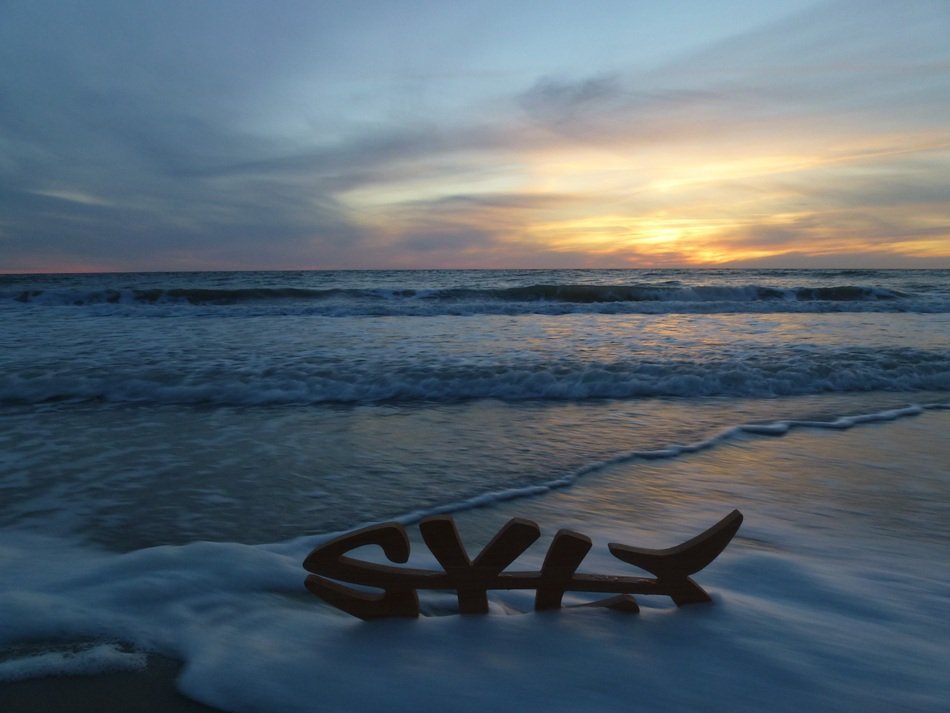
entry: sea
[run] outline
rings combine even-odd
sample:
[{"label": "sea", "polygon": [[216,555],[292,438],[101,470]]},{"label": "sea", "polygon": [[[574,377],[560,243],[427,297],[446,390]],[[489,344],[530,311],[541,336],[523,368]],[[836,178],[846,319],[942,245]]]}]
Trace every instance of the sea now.
[{"label": "sea", "polygon": [[[643,270],[469,270],[214,272],[0,275],[0,700],[21,681],[125,672],[145,677],[157,656],[180,663],[173,685],[185,698],[225,711],[543,710],[548,711],[946,711],[950,685],[950,270]],[[451,593],[421,593],[422,617],[363,623],[306,592],[302,560],[317,545],[360,526],[397,521],[411,534],[413,562],[438,570],[415,525],[428,515],[453,514],[472,557],[511,516],[535,520],[545,536],[519,560],[520,569],[539,567],[551,535],[567,526],[595,542],[582,571],[643,574],[609,556],[607,542],[668,548],[702,531],[735,508],[746,518],[734,542],[695,579],[714,601],[682,608],[641,596],[639,616],[590,607],[534,613],[530,593],[492,591],[489,615],[458,615]]]}]

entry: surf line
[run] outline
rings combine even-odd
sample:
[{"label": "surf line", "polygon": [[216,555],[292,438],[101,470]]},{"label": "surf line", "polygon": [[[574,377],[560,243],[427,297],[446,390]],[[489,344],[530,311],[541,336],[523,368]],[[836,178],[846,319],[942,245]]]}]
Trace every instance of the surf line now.
[{"label": "surf line", "polygon": [[838,417],[833,420],[780,420],[769,422],[740,424],[729,427],[703,440],[684,444],[673,444],[662,449],[624,451],[600,460],[583,465],[559,477],[540,483],[484,493],[464,499],[412,511],[394,518],[395,522],[405,525],[412,525],[430,516],[457,513],[518,499],[544,495],[552,491],[572,487],[590,474],[618,465],[640,461],[655,461],[671,459],[713,449],[743,436],[758,437],[783,437],[795,430],[812,428],[842,431],[861,425],[893,421],[903,418],[917,416],[929,410],[950,410],[950,402],[934,402],[920,405],[913,404],[906,406],[872,413]]},{"label": "surf line", "polygon": [[[736,509],[709,529],[677,546],[664,549],[645,549],[610,542],[607,549],[618,559],[653,574],[655,578],[575,573],[593,544],[588,536],[562,528],[551,542],[540,571],[505,571],[540,535],[540,527],[532,521],[516,517],[505,524],[474,560],[470,560],[452,517],[443,515],[426,518],[418,524],[424,541],[444,571],[390,566],[347,557],[349,551],[367,545],[379,545],[390,562],[406,563],[410,556],[410,543],[404,527],[398,523],[386,523],[362,528],[319,545],[305,558],[303,566],[310,573],[304,581],[308,590],[328,603],[363,620],[391,617],[417,617],[420,611],[418,589],[456,590],[460,614],[488,613],[487,591],[491,589],[536,589],[535,610],[559,609],[565,591],[611,593],[615,596],[582,606],[598,606],[635,613],[640,609],[633,594],[669,596],[677,606],[711,601],[710,595],[689,577],[709,565],[733,539],[744,518]],[[348,587],[345,583],[383,589],[381,594]]]}]

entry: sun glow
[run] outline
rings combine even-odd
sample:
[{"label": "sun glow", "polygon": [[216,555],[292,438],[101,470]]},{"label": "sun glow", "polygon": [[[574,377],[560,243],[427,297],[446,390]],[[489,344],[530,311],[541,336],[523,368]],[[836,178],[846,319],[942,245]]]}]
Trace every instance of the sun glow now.
[{"label": "sun glow", "polygon": [[[857,191],[870,176],[882,174],[896,181],[916,170],[915,152],[942,146],[936,139],[905,149],[895,149],[892,136],[834,140],[824,137],[809,144],[798,135],[778,151],[760,139],[741,146],[689,141],[676,148],[602,143],[541,148],[500,147],[491,152],[453,154],[451,162],[418,162],[337,196],[357,221],[375,231],[387,234],[393,248],[421,232],[432,243],[440,234],[492,235],[492,250],[501,253],[506,247],[541,254],[572,256],[599,264],[701,265],[756,260],[794,251],[823,256],[880,251],[885,244],[897,255],[921,258],[950,256],[950,230],[946,226],[945,207],[937,204],[847,205],[849,190]],[[911,163],[876,165],[875,160],[909,155]],[[894,234],[892,224],[900,224],[906,234]]]}]

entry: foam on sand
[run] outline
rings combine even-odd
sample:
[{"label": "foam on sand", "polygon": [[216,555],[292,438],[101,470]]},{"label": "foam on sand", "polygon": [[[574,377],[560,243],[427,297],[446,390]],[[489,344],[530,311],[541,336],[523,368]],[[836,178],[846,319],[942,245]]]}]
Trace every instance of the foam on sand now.
[{"label": "foam on sand", "polygon": [[[458,521],[470,552],[483,545],[470,532],[495,529],[513,511],[538,520],[546,534],[579,521],[599,523],[594,548],[580,569],[599,573],[618,566],[601,544],[604,539],[644,546],[672,545],[705,528],[734,505],[747,517],[736,541],[696,579],[715,597],[713,605],[676,609],[644,597],[639,617],[592,608],[534,614],[524,592],[496,593],[487,616],[447,616],[452,597],[434,600],[420,619],[363,623],[326,606],[304,591],[301,560],[322,537],[259,546],[202,542],[115,554],[57,539],[6,529],[0,542],[0,645],[8,650],[0,671],[8,681],[29,675],[125,670],[141,662],[141,653],[161,654],[186,662],[176,685],[191,698],[229,711],[482,710],[617,711],[943,711],[950,696],[950,627],[944,614],[950,597],[950,577],[939,554],[946,554],[946,468],[950,453],[946,440],[950,411],[931,409],[919,415],[846,430],[794,428],[780,439],[753,433],[673,459],[617,462],[549,495],[465,513]],[[896,503],[864,501],[866,495],[896,487],[933,506],[916,510],[916,518],[887,528],[878,520]],[[545,551],[540,542],[518,564],[538,568]],[[852,483],[832,483],[838,466],[854,476]],[[824,474],[814,454],[836,454]],[[866,484],[855,500],[837,500],[859,483]]]}]

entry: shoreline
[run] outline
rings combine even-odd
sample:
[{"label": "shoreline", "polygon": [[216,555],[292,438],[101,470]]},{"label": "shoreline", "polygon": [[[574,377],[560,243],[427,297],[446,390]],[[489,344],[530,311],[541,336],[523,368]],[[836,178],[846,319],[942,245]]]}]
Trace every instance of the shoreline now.
[{"label": "shoreline", "polygon": [[[617,539],[638,546],[665,547],[703,528],[728,506],[738,506],[748,518],[735,543],[699,579],[718,603],[714,610],[667,614],[657,606],[619,628],[609,612],[490,617],[484,623],[468,617],[439,617],[415,624],[392,623],[374,627],[321,615],[319,602],[269,609],[250,603],[246,621],[259,625],[264,612],[272,632],[236,625],[209,629],[188,659],[202,668],[200,694],[229,707],[215,708],[186,697],[175,686],[185,664],[166,656],[148,655],[145,670],[30,679],[0,684],[0,712],[15,713],[64,710],[79,713],[217,713],[249,707],[271,711],[262,701],[325,700],[327,710],[377,709],[395,687],[411,704],[451,706],[456,694],[461,711],[505,702],[483,687],[488,679],[500,693],[520,691],[522,682],[554,670],[560,697],[572,706],[614,674],[642,662],[636,650],[647,651],[658,678],[634,675],[627,686],[646,695],[646,710],[690,710],[695,692],[710,686],[709,710],[759,710],[782,681],[811,674],[820,661],[823,676],[781,710],[827,704],[845,695],[869,702],[863,685],[889,671],[895,683],[868,689],[883,697],[873,712],[904,703],[933,712],[947,685],[920,663],[928,655],[918,647],[944,630],[934,629],[928,607],[938,613],[946,588],[925,567],[946,544],[946,467],[950,460],[950,443],[941,437],[950,423],[949,409],[933,409],[914,417],[872,423],[845,430],[801,428],[777,437],[753,433],[676,459],[616,463],[561,491],[457,514],[457,523],[470,552],[475,553],[509,516],[536,519],[548,538],[557,527],[575,527],[596,541],[588,564],[597,572],[609,558],[603,541]],[[763,663],[732,681],[714,657],[696,669],[696,685],[669,693],[663,683],[677,680],[680,655],[694,645]],[[593,643],[579,678],[560,650]],[[423,671],[393,653],[408,651],[435,668]],[[628,699],[607,697],[601,710],[626,710]],[[732,685],[742,685],[748,700],[733,708]],[[532,691],[531,704],[551,704],[546,692]],[[497,667],[493,657],[500,642],[505,648],[505,666]],[[857,606],[849,593],[857,586],[869,599]],[[208,581],[216,594],[231,581],[217,577]],[[856,672],[852,662],[864,651],[874,652]],[[255,570],[269,561],[267,557],[244,563]],[[200,557],[186,571],[204,571]],[[542,638],[546,648],[521,643]],[[887,628],[876,626],[883,616],[891,617]],[[271,588],[249,587],[250,596]],[[304,643],[311,653],[294,653]],[[837,565],[862,561],[859,568]]]}]

